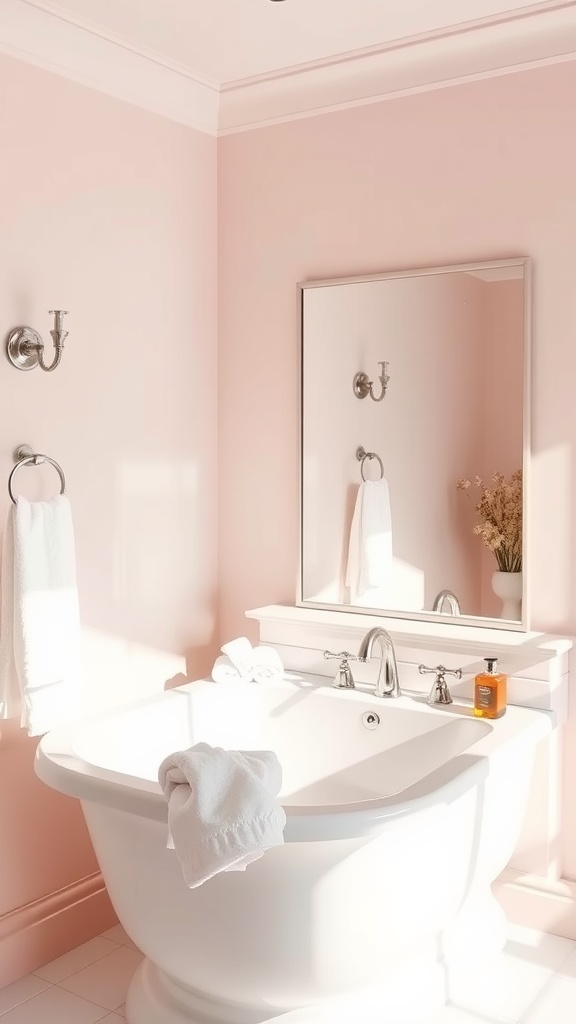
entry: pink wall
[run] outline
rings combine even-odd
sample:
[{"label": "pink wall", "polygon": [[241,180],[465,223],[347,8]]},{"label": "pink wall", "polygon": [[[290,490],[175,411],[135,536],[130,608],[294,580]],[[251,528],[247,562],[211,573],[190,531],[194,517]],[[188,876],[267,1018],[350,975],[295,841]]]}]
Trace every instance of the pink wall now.
[{"label": "pink wall", "polygon": [[298,557],[298,333],[296,281],[521,255],[533,256],[536,297],[534,308],[533,460],[530,489],[530,587],[534,629],[576,633],[576,513],[574,508],[576,421],[573,410],[576,369],[576,308],[572,300],[572,269],[576,261],[576,143],[573,128],[576,63],[567,63],[324,115],[223,138],[219,142],[219,377],[223,415],[220,428],[220,591],[222,635],[233,636],[246,629],[243,610],[263,604],[294,600]]},{"label": "pink wall", "polygon": [[[75,519],[85,652],[86,705],[122,700],[160,687],[179,671],[198,676],[208,668],[216,647],[215,472],[216,460],[215,235],[216,145],[207,137],[24,64],[1,57],[0,300],[5,329],[27,321],[47,335],[49,307],[69,308],[69,338],[61,368],[52,376],[19,373],[0,359],[0,470],[7,479],[15,446],[26,441],[59,459],[67,474]],[[221,637],[246,631],[245,608],[294,598],[298,557],[298,337],[296,281],[525,254],[534,256],[536,281],[533,467],[531,486],[531,589],[534,627],[576,633],[574,500],[576,420],[572,417],[576,316],[571,296],[576,247],[576,147],[572,128],[576,65],[565,64],[349,110],[224,138],[219,143],[220,346],[219,519]],[[8,933],[21,908],[96,871],[96,866],[78,805],[37,784],[32,771],[33,743],[12,723],[0,726],[0,936]],[[41,497],[54,481],[46,469],[25,479],[26,494]],[[0,491],[0,522],[6,514],[6,494]]]},{"label": "pink wall", "polygon": [[[68,308],[68,338],[61,367],[53,374],[19,373],[0,357],[0,527],[7,511],[6,483],[15,447],[24,441],[59,460],[66,474],[75,523],[80,601],[84,636],[86,706],[124,700],[160,688],[178,672],[201,675],[213,661],[216,626],[216,298],[216,145],[213,139],[19,62],[0,56],[0,139],[0,303],[4,333],[17,324],[30,323],[49,340],[49,308]],[[35,745],[13,722],[0,725],[0,939],[17,931],[19,909],[97,870],[79,805],[38,783],[31,768]],[[19,471],[18,485],[30,498],[53,494],[55,478],[47,468]],[[10,949],[0,947],[2,977],[23,967],[9,962]],[[47,951],[31,944],[29,953],[40,963]]]}]

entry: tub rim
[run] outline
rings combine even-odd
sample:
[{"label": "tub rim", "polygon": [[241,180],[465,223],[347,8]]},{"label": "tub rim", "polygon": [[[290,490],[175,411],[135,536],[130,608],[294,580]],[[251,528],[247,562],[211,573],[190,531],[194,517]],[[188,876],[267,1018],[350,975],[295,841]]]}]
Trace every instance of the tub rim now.
[{"label": "tub rim", "polygon": [[[361,806],[350,804],[320,806],[314,805],[284,805],[287,818],[285,834],[286,841],[306,841],[365,836],[379,833],[387,821],[450,802],[487,777],[495,756],[511,749],[511,745],[534,744],[555,729],[555,717],[552,711],[510,705],[504,718],[490,723],[490,729],[463,751],[408,788],[396,794],[362,802]],[[159,783],[91,764],[73,750],[73,738],[80,730],[110,721],[115,716],[171,699],[179,692],[200,692],[217,685],[224,699],[227,687],[257,684],[215,683],[208,679],[201,679],[82,717],[43,736],[37,745],[34,762],[35,774],[47,785],[67,795],[133,813],[161,823],[167,823],[167,803]],[[386,706],[366,686],[341,694],[330,686],[326,678],[305,673],[287,673],[281,682],[257,685],[294,692],[298,683],[320,690],[332,699],[370,705],[371,710]],[[395,707],[416,710],[439,717],[470,718],[472,711],[470,702],[462,701],[441,709],[428,707],[421,693],[404,691],[403,696],[393,702]]]}]

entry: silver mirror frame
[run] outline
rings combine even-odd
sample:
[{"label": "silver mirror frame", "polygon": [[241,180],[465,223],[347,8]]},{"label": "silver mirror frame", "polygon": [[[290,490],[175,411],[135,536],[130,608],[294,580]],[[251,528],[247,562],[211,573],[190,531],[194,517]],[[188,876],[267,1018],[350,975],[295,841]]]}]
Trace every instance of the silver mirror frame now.
[{"label": "silver mirror frame", "polygon": [[[531,423],[532,401],[532,257],[523,256],[497,260],[490,260],[330,279],[312,279],[299,282],[297,286],[297,319],[299,335],[298,359],[299,400],[298,405],[299,427],[299,549],[296,603],[298,607],[431,623],[470,626],[525,632],[530,629],[529,551],[530,545],[530,475],[532,427]],[[307,289],[439,274],[515,267],[523,267],[523,391],[522,512],[523,516],[522,559],[522,619],[514,621],[488,617],[442,614],[314,602],[303,597],[304,565],[303,506],[304,428],[304,391],[303,368],[304,324],[304,294]]]}]

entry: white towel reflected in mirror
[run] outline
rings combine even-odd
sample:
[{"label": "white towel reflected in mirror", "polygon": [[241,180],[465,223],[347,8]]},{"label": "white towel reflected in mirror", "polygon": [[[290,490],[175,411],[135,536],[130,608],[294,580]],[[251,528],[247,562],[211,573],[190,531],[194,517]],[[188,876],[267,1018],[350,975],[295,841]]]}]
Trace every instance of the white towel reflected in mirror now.
[{"label": "white towel reflected in mirror", "polygon": [[381,591],[382,599],[390,586],[393,563],[392,526],[388,482],[383,478],[376,481],[364,481],[359,487],[351,526],[346,577],[346,585],[350,591],[350,602],[358,604],[366,603],[371,606],[382,603],[375,600],[377,591]]}]

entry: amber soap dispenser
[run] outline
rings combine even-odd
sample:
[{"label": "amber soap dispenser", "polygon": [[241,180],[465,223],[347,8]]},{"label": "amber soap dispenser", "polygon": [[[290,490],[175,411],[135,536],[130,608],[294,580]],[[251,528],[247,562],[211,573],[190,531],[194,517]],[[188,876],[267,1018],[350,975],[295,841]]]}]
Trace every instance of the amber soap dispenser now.
[{"label": "amber soap dispenser", "polygon": [[474,697],[474,716],[492,719],[501,718],[506,713],[507,691],[507,676],[498,671],[498,663],[496,658],[485,658],[486,669],[475,676]]}]

